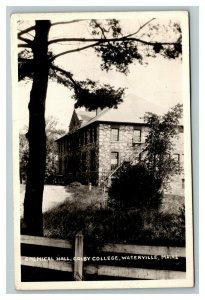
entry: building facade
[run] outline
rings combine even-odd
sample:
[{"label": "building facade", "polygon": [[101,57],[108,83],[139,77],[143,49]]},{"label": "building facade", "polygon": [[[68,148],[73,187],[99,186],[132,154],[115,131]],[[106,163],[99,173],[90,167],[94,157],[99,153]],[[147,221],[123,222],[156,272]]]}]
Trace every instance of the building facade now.
[{"label": "building facade", "polygon": [[[106,109],[96,114],[93,112],[79,112],[74,110],[69,127],[69,133],[57,140],[59,152],[59,174],[62,174],[67,182],[75,181],[79,181],[83,183],[102,184],[109,178],[114,175],[115,170],[123,163],[129,163],[136,164],[141,158],[141,153],[143,149],[146,136],[149,130],[144,120],[136,115],[137,112],[133,110],[124,112],[117,109]],[[184,177],[183,173],[175,176],[170,185],[170,189],[166,192],[179,195],[183,195],[184,189]],[[183,128],[181,125],[175,144],[173,155],[183,166],[183,156],[184,152],[183,145]]]}]

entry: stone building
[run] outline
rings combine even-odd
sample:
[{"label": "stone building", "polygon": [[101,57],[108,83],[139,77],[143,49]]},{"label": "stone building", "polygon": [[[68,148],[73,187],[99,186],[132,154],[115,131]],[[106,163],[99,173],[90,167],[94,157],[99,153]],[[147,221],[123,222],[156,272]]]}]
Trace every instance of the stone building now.
[{"label": "stone building", "polygon": [[[148,129],[143,117],[145,112],[149,111],[154,112],[164,113],[164,111],[160,111],[160,107],[154,106],[144,100],[134,97],[131,101],[127,101],[119,105],[117,109],[105,109],[101,111],[94,112],[74,110],[69,127],[69,133],[57,140],[59,152],[59,174],[62,174],[67,182],[78,181],[85,183],[100,184],[112,177],[115,171],[122,163],[131,162],[134,164],[139,161],[147,133]],[[183,128],[181,125],[179,135],[176,141],[173,156],[183,164]],[[184,184],[183,174],[175,175],[175,180],[172,182],[170,192],[180,195],[183,194]]]}]

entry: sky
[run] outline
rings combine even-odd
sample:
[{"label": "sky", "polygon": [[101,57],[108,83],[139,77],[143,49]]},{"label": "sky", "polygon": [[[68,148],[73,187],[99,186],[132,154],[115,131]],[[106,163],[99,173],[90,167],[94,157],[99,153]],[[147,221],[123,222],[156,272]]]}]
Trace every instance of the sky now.
[{"label": "sky", "polygon": [[[147,64],[141,65],[137,62],[129,66],[129,73],[127,76],[114,70],[107,72],[101,70],[100,66],[101,60],[91,48],[87,50],[62,56],[56,59],[55,63],[60,67],[73,73],[75,79],[82,80],[89,78],[93,80],[97,80],[101,83],[108,83],[116,88],[121,87],[126,87],[124,102],[131,96],[135,95],[148,101],[164,107],[168,109],[178,103],[182,103],[183,95],[183,71],[181,59],[169,60],[159,56],[155,58],[146,59]],[[74,102],[72,98],[72,91],[54,82],[49,82],[48,87],[46,103],[46,117],[53,115],[59,122],[59,127],[67,131],[74,106]],[[16,121],[21,131],[28,123],[28,107],[29,95],[31,88],[32,82],[20,82],[18,86],[19,112]],[[85,21],[71,25],[53,26],[49,39],[60,37],[73,36],[90,37],[90,30]],[[121,20],[125,33],[133,32],[151,17],[140,20]],[[73,47],[78,47],[78,44],[63,44],[61,43],[51,47],[51,50],[56,53],[62,52]],[[161,24],[167,23],[167,20],[156,20]],[[30,22],[21,24],[24,28],[30,25]],[[163,34],[154,38],[160,39],[165,38]]]}]

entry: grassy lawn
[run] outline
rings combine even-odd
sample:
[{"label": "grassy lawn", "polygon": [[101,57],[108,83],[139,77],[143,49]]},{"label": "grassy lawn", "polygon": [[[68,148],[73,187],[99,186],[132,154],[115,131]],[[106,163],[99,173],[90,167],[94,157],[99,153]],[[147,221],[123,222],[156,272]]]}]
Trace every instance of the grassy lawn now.
[{"label": "grassy lawn", "polygon": [[160,210],[138,209],[119,209],[103,208],[101,204],[103,199],[101,187],[93,187],[90,192],[87,186],[72,184],[66,187],[67,192],[73,193],[72,200],[70,198],[58,206],[49,211],[44,214],[44,235],[46,236],[67,239],[73,239],[77,232],[82,231],[85,237],[91,244],[99,247],[105,243],[123,243],[136,244],[184,246],[185,242],[184,202],[184,197],[168,195],[164,197]]}]

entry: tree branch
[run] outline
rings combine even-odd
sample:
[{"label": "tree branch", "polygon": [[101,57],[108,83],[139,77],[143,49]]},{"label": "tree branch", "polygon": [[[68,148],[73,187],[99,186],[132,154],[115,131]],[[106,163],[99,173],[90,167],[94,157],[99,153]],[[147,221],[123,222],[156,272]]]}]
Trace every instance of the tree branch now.
[{"label": "tree branch", "polygon": [[18,44],[18,47],[21,48],[31,48],[31,46],[27,44]]},{"label": "tree branch", "polygon": [[[82,21],[86,20],[87,19],[83,19],[79,20],[75,20],[62,22],[56,22],[51,24],[51,26],[59,25],[64,24],[69,24]],[[18,34],[18,38],[22,35],[27,33],[33,30],[35,30],[35,25],[30,27],[29,27],[24,30],[20,31]]]},{"label": "tree branch", "polygon": [[102,36],[105,38],[103,39],[107,39],[106,34],[105,36],[105,31],[101,26],[99,23],[98,24],[96,20],[92,20],[95,22],[96,26],[99,26],[97,27],[101,30]]},{"label": "tree branch", "polygon": [[51,26],[61,25],[66,24],[70,24],[78,22],[84,21],[87,19],[81,19],[79,20],[65,21],[52,23]]},{"label": "tree branch", "polygon": [[126,38],[130,37],[138,33],[147,25],[151,22],[157,18],[153,18],[151,19],[145,23],[141,26],[140,27],[137,31],[133,33],[126,36]]},{"label": "tree branch", "polygon": [[58,42],[72,42],[76,41],[81,42],[97,42],[101,44],[102,43],[118,41],[136,41],[143,44],[147,45],[151,45],[153,46],[157,43],[163,45],[174,45],[179,43],[171,42],[150,42],[137,38],[126,37],[122,37],[120,38],[109,38],[105,39],[93,38],[62,38],[51,40],[48,43],[48,45]]},{"label": "tree branch", "polygon": [[[152,18],[141,26],[140,27],[137,31],[128,35],[124,36],[123,36],[120,38],[110,38],[110,39],[106,37],[104,29],[94,20],[95,23],[101,31],[104,38],[98,39],[84,39],[86,38],[78,39],[58,39],[49,41],[48,44],[51,44],[57,42],[73,41],[88,42],[93,41],[97,41],[102,43],[106,41],[108,42],[111,41],[115,41],[130,40],[134,40],[146,44],[152,45],[152,42],[148,42],[140,39],[135,38],[129,38],[132,36],[138,33],[147,25],[151,22],[157,18]],[[153,43],[153,45],[157,42]],[[168,44],[172,44],[174,43],[170,43]],[[76,21],[78,21],[77,19]],[[163,44],[165,44],[164,42]]]},{"label": "tree branch", "polygon": [[18,38],[22,37],[20,36],[22,35],[29,32],[30,31],[35,30],[35,26],[31,26],[31,27],[26,28],[28,29],[23,30],[18,33]]},{"label": "tree branch", "polygon": [[25,38],[24,38],[20,36],[19,38],[18,36],[18,39],[28,44],[31,44],[32,42],[32,40]]},{"label": "tree branch", "polygon": [[75,82],[75,81],[71,75],[72,74],[58,67],[53,64],[51,64],[50,67],[51,68],[54,70],[58,71],[65,75],[73,84],[75,87],[79,85]]},{"label": "tree branch", "polygon": [[71,53],[80,51],[96,46],[100,44],[101,43],[95,43],[82,47],[70,50],[60,53],[54,56],[50,59],[51,62],[55,60],[57,58],[63,55],[65,55]]}]

